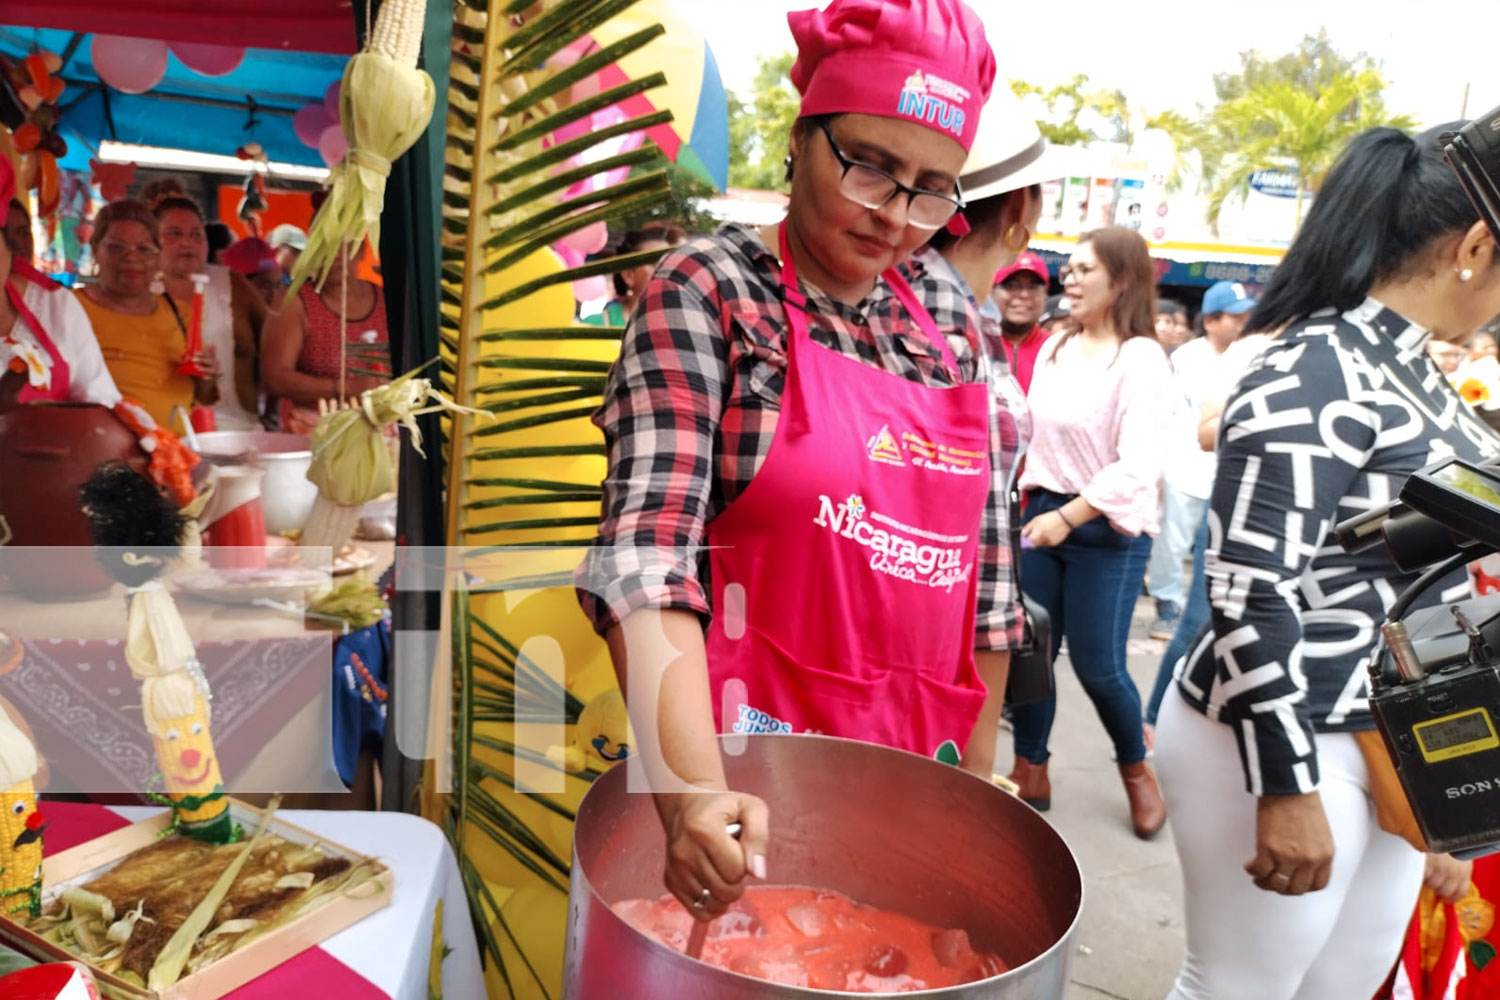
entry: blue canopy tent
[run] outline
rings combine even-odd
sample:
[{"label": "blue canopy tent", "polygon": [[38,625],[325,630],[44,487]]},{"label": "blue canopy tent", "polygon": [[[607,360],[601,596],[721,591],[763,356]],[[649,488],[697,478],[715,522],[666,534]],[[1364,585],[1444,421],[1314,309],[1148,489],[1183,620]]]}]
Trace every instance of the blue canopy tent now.
[{"label": "blue canopy tent", "polygon": [[[58,75],[68,86],[58,103],[62,132],[70,151],[59,165],[72,170],[87,170],[91,146],[96,151],[102,140],[228,155],[244,142],[257,141],[272,161],[322,167],[319,152],[303,144],[293,132],[292,117],[304,104],[322,101],[328,86],[341,77],[347,55],[250,48],[241,64],[229,74],[214,78],[193,72],[172,55],[162,81],[142,95],[126,95],[102,83],[90,61],[90,34],[51,28],[0,26],[0,54],[13,62],[24,58],[35,46],[58,53],[65,61]],[[240,36],[238,27],[225,23],[222,38],[226,43]],[[147,17],[136,30],[160,37]]]}]

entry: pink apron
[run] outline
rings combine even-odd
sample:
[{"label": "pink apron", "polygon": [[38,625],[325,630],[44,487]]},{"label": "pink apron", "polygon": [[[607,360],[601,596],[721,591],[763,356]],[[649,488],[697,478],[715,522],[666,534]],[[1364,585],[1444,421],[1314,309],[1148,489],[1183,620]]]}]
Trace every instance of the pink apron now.
[{"label": "pink apron", "polygon": [[[924,386],[813,343],[783,226],[781,236],[782,284],[788,322],[787,367],[777,431],[767,457],[747,489],[706,527],[715,610],[706,649],[719,732],[811,732],[853,738],[952,760],[964,746],[987,693],[973,664],[978,536],[990,490],[988,390],[984,382],[943,387]],[[955,372],[957,362],[936,324],[899,273],[891,270],[883,278]]]},{"label": "pink apron", "polygon": [[33,312],[26,306],[20,293],[7,281],[4,286],[6,296],[20,319],[31,332],[39,347],[51,357],[50,387],[45,390],[37,389],[28,381],[17,397],[21,403],[60,401],[69,400],[70,378],[70,368],[60,351]]}]

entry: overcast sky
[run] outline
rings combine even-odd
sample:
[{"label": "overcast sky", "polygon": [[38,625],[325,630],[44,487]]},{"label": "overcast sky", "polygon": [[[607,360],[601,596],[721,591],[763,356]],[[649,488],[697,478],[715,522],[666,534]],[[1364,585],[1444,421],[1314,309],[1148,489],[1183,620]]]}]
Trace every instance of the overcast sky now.
[{"label": "overcast sky", "polygon": [[[1172,108],[1192,112],[1196,103],[1213,103],[1212,74],[1239,68],[1239,52],[1252,48],[1274,56],[1294,49],[1302,36],[1325,26],[1340,52],[1366,52],[1382,63],[1389,84],[1388,103],[1427,125],[1457,118],[1469,83],[1468,115],[1472,117],[1500,105],[1500,2],[1489,0],[1262,0],[1132,3],[1109,0],[1073,0],[1057,4],[1003,0],[969,0],[984,19],[1002,77],[1052,85],[1083,71],[1095,85],[1121,88],[1131,101],[1151,113]],[[747,92],[759,57],[793,49],[785,12],[820,5],[811,0],[680,0],[704,31],[729,89]]]}]

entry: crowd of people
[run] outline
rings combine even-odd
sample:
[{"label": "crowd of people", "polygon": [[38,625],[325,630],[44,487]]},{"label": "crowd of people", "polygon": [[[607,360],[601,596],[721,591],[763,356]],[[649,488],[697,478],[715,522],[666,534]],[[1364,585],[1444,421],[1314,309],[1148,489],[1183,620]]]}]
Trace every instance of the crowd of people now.
[{"label": "crowd of people", "polygon": [[[8,206],[5,228],[0,231],[0,327],[8,367],[0,381],[0,410],[25,402],[51,400],[116,405],[122,398],[136,401],[158,425],[176,430],[278,430],[305,435],[316,420],[318,400],[351,396],[391,378],[383,298],[374,284],[337,266],[321,286],[305,283],[294,300],[284,295],[297,255],[307,244],[304,230],[285,223],[262,238],[251,236],[231,242],[224,224],[211,221],[179,180],[169,178],[144,185],[136,197],[105,204],[92,221],[88,238],[96,273],[75,288],[65,288],[36,269],[29,208],[17,195],[11,162],[0,157],[0,202]],[[200,349],[188,354],[196,315]],[[314,213],[322,199],[313,195]]]},{"label": "crowd of people", "polygon": [[[629,245],[664,251],[656,270],[631,272],[605,320],[626,329],[598,414],[609,462],[598,541],[578,573],[579,597],[618,667],[666,836],[666,885],[702,920],[722,912],[765,867],[775,807],[726,784],[716,733],[817,732],[884,743],[992,775],[995,741],[1010,719],[1016,793],[1040,811],[1050,808],[1049,749],[1055,698],[1004,703],[1010,664],[1043,613],[1112,742],[1131,830],[1147,839],[1171,822],[1185,886],[1187,954],[1169,1000],[1368,1000],[1391,972],[1422,886],[1452,901],[1469,886],[1469,867],[1375,821],[1393,784],[1368,705],[1367,671],[1393,597],[1415,578],[1378,551],[1344,556],[1329,532],[1441,453],[1477,460],[1500,453],[1500,441],[1450,384],[1460,366],[1496,352],[1485,326],[1500,314],[1500,251],[1439,150],[1440,133],[1375,129],[1356,138],[1327,177],[1288,254],[1264,290],[1220,281],[1192,306],[1159,295],[1148,246],[1133,228],[1085,232],[1056,276],[1028,246],[1038,217],[1047,146],[1007,93],[991,91],[995,61],[978,20],[960,0],[835,0],[826,10],[790,14],[802,111],[788,138],[789,207],[784,223],[756,228],[734,224],[684,241],[631,233]],[[1126,670],[1127,633],[1143,590],[1155,603],[1149,634],[1169,643],[1146,698]],[[904,97],[919,82],[943,100],[933,105]],[[1461,569],[1426,599],[1465,590]]]}]

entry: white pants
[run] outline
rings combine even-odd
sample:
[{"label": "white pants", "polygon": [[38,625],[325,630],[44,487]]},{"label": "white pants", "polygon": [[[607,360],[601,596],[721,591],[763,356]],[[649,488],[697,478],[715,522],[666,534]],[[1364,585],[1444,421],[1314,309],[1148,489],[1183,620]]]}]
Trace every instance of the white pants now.
[{"label": "white pants", "polygon": [[1246,790],[1233,730],[1191,709],[1174,688],[1166,694],[1158,720],[1155,766],[1168,809],[1184,881],[1187,953],[1169,1000],[1370,1000],[1394,965],[1421,886],[1425,858],[1402,839],[1378,829],[1369,795],[1366,767],[1356,741],[1348,734],[1317,735],[1321,798],[1336,845],[1328,887],[1294,898],[1257,889],[1242,866],[1255,856],[1256,801]]},{"label": "white pants", "polygon": [[1182,492],[1164,482],[1163,487],[1159,534],[1153,539],[1147,571],[1147,589],[1151,597],[1157,601],[1174,603],[1180,612],[1187,603],[1186,589],[1188,578],[1184,564],[1191,551],[1207,502]]}]

